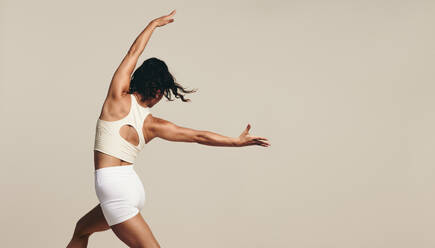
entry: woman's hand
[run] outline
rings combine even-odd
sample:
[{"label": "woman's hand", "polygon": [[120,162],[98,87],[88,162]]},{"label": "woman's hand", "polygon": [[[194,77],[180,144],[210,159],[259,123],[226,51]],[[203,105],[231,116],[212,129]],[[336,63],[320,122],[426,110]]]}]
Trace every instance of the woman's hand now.
[{"label": "woman's hand", "polygon": [[268,139],[263,137],[251,136],[249,134],[250,127],[251,127],[249,123],[246,128],[241,134],[238,139],[238,146],[260,145],[267,147],[271,145],[267,142],[268,140]]},{"label": "woman's hand", "polygon": [[175,15],[176,11],[177,10],[173,10],[169,15],[162,16],[151,21],[151,23],[152,23],[157,27],[163,26],[174,21],[174,19],[172,17]]}]

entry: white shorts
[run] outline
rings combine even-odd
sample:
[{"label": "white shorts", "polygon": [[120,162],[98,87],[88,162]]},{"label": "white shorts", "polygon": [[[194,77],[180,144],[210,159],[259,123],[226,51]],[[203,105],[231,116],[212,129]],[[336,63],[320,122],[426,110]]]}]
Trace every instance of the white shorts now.
[{"label": "white shorts", "polygon": [[95,170],[95,190],[102,209],[103,214],[109,226],[111,226],[122,222],[136,215],[144,207],[145,201],[145,191],[142,183],[139,177],[133,168],[134,164],[129,165],[115,166],[106,167]]}]

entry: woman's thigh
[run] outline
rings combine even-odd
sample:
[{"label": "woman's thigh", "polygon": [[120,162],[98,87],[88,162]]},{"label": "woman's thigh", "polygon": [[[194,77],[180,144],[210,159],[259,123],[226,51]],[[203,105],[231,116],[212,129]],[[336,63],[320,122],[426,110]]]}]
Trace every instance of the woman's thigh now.
[{"label": "woman's thigh", "polygon": [[78,236],[89,235],[96,232],[108,230],[110,228],[107,222],[104,217],[100,204],[98,204],[82,217],[80,219],[77,224],[75,232],[75,235]]},{"label": "woman's thigh", "polygon": [[160,248],[160,246],[149,227],[140,213],[131,218],[121,223],[116,224],[110,227],[118,238],[130,247],[137,247],[156,248]]}]

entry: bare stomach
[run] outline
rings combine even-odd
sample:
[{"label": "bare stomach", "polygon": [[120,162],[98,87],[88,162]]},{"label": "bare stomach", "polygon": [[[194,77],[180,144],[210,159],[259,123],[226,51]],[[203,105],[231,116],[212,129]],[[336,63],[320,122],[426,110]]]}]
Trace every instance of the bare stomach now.
[{"label": "bare stomach", "polygon": [[102,168],[114,166],[116,166],[131,165],[132,163],[125,161],[107,154],[101,152],[96,150],[94,150],[94,169],[96,170]]}]

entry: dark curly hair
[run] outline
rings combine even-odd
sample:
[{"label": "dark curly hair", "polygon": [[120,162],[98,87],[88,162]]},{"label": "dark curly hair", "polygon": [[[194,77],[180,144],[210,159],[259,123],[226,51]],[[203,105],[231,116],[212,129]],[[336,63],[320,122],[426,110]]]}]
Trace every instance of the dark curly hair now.
[{"label": "dark curly hair", "polygon": [[196,89],[191,90],[187,90],[179,84],[178,84],[173,76],[169,71],[167,66],[165,62],[155,57],[151,57],[143,62],[141,66],[136,69],[131,78],[129,91],[127,92],[130,94],[137,92],[141,95],[141,101],[144,101],[148,99],[153,98],[156,96],[158,89],[170,101],[176,100],[171,98],[171,91],[175,98],[180,98],[184,102],[190,101],[190,99],[186,99],[179,91],[186,93],[191,93],[196,92]]}]

